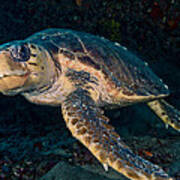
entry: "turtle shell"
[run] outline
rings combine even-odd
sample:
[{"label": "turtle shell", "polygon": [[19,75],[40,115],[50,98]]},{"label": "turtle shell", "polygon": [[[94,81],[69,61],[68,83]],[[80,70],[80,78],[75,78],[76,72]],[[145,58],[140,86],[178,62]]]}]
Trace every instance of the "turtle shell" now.
[{"label": "turtle shell", "polygon": [[39,44],[47,49],[52,56],[60,52],[62,53],[73,61],[75,56],[83,63],[88,65],[96,69],[104,74],[107,78],[115,83],[116,87],[120,88],[124,87],[135,94],[141,96],[147,96],[156,95],[154,96],[168,95],[169,91],[166,85],[162,81],[162,80],[155,75],[148,66],[147,63],[144,62],[134,54],[119,44],[108,40],[102,37],[97,36],[82,32],[72,30],[64,29],[48,29],[30,36],[26,41],[34,43]]}]

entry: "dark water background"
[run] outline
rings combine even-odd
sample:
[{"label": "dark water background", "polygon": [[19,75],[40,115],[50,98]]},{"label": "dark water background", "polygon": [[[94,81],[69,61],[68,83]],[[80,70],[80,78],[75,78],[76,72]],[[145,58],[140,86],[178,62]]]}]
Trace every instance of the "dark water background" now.
[{"label": "dark water background", "polygon": [[[157,75],[160,76],[169,87],[172,92],[171,96],[166,99],[180,110],[180,53],[178,45],[180,38],[179,23],[180,17],[179,2],[176,0],[140,0],[110,0],[47,0],[7,0],[0,3],[0,44],[18,39],[23,39],[36,32],[48,28],[68,28],[88,32],[96,35],[103,36],[113,41],[116,41],[125,46],[143,59],[147,61]],[[45,107],[31,104],[26,101],[20,96],[10,97],[0,96],[0,179],[38,179],[47,173],[56,163],[61,162],[62,167],[70,168],[75,167],[75,171],[70,172],[63,171],[59,179],[65,180],[82,179],[86,177],[87,180],[94,179],[118,179],[118,174],[114,175],[112,171],[108,174],[103,171],[96,160],[88,153],[86,149],[74,140],[66,128],[61,115],[60,108]],[[144,105],[136,105],[134,106],[106,112],[118,132],[135,152],[155,163],[160,165],[173,176],[180,179],[180,151],[179,134],[170,128],[166,130],[163,123]],[[147,152],[151,152],[154,156],[149,156]],[[91,168],[96,164],[96,168]]]}]

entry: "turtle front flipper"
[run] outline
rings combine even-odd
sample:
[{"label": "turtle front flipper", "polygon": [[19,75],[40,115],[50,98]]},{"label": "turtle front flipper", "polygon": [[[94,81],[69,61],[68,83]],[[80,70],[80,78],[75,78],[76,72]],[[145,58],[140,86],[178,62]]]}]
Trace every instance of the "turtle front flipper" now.
[{"label": "turtle front flipper", "polygon": [[166,102],[165,100],[161,99],[159,100],[155,100],[147,103],[150,108],[156,113],[159,118],[160,116],[160,120],[161,118],[162,120],[166,125],[167,128],[169,124],[171,126],[175,129],[179,131],[180,131],[180,112],[171,105]]},{"label": "turtle front flipper", "polygon": [[103,115],[103,111],[97,106],[87,91],[81,89],[77,89],[76,91],[70,94],[67,98],[62,104],[62,112],[67,126],[70,130],[73,136],[76,138],[89,149],[94,156],[100,161],[107,171],[109,166],[113,168],[127,177],[134,180],[161,180],[170,179],[166,173],[159,167],[140,157],[132,152],[127,145],[125,145],[121,138],[115,131],[113,127],[108,124],[109,120],[106,116]]}]

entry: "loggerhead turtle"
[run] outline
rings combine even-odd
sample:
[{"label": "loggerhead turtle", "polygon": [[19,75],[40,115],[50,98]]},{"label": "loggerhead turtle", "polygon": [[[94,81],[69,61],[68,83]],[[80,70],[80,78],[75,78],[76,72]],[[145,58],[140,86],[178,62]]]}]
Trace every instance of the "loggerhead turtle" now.
[{"label": "loggerhead turtle", "polygon": [[24,40],[10,42],[0,46],[0,92],[6,95],[12,95],[21,94],[28,100],[33,103],[56,106],[61,106],[63,116],[67,126],[71,132],[73,136],[89,149],[94,156],[100,161],[106,170],[110,166],[130,179],[137,180],[158,180],[173,179],[158,166],[134,154],[115,131],[113,127],[109,124],[109,120],[103,113],[102,107],[112,108],[125,106],[140,102],[145,102],[166,124],[172,126],[175,130],[180,130],[180,113],[163,99],[160,99],[169,95],[169,91],[167,87],[150,69],[147,64],[131,53],[124,47],[117,43],[112,42],[106,39],[86,33],[63,29],[48,29],[37,33]]}]

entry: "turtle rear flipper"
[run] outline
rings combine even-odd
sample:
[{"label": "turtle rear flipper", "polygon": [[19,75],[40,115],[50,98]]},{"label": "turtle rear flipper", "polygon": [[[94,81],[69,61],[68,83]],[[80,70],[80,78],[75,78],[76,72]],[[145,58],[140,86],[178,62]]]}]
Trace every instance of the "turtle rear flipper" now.
[{"label": "turtle rear flipper", "polygon": [[161,118],[162,120],[166,125],[167,128],[169,124],[171,126],[175,129],[179,131],[180,131],[180,112],[171,105],[166,102],[165,100],[161,99],[159,100],[155,100],[147,103],[150,108],[157,114],[157,116]]},{"label": "turtle rear flipper", "polygon": [[103,115],[103,111],[98,107],[96,105],[92,98],[88,95],[90,95],[86,90],[78,89],[67,97],[67,98],[62,104],[62,112],[67,126],[70,130],[73,136],[76,138],[91,151],[91,152],[102,164],[106,170],[108,170],[108,166],[113,168],[127,177],[134,180],[164,180],[171,179],[159,166],[155,165],[148,161],[134,154],[130,149],[122,140],[119,135],[115,132],[114,128],[108,124],[109,119]]}]

